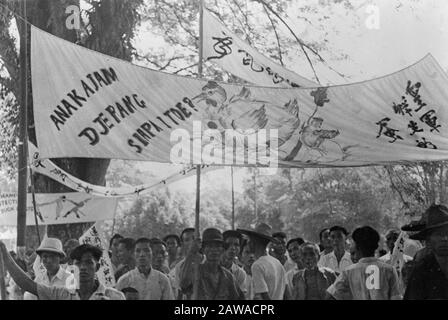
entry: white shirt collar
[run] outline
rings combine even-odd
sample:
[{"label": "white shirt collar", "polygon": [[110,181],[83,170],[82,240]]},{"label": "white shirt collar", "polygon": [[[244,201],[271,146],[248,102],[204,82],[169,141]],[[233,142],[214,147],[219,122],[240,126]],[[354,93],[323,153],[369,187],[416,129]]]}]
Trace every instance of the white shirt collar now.
[{"label": "white shirt collar", "polygon": [[60,266],[57,273],[51,279],[46,271],[44,275],[46,280],[50,283],[54,281],[56,279],[60,280],[64,280],[64,276],[66,272],[61,266]]}]

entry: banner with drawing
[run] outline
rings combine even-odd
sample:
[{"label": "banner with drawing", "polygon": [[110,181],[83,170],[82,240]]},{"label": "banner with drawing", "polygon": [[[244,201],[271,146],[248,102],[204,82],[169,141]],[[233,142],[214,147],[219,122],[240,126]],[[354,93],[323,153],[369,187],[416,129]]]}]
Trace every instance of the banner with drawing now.
[{"label": "banner with drawing", "polygon": [[276,63],[263,55],[253,48],[246,42],[241,39],[227,28],[219,19],[206,9],[204,9],[203,22],[204,27],[203,30],[203,49],[204,59],[217,64],[224,70],[250,83],[262,86],[291,88],[292,87],[318,87],[319,85]]},{"label": "banner with drawing", "polygon": [[234,85],[207,80],[177,76],[147,69],[76,45],[32,27],[31,58],[34,116],[40,158],[83,157],[140,160],[170,163],[259,166],[300,167],[344,167],[441,160],[448,160],[448,131],[445,124],[448,119],[448,77],[431,55],[400,71],[377,79],[347,85],[313,88],[283,88]]},{"label": "banner with drawing", "polygon": [[[36,211],[39,225],[61,224],[110,220],[114,218],[118,202],[118,199],[110,198],[98,197],[84,193],[73,193],[39,193],[35,194],[36,204]],[[17,223],[17,193],[0,193],[0,225],[9,226],[15,226]],[[27,205],[27,214],[26,225],[35,225],[34,208],[31,194],[28,194]]]}]

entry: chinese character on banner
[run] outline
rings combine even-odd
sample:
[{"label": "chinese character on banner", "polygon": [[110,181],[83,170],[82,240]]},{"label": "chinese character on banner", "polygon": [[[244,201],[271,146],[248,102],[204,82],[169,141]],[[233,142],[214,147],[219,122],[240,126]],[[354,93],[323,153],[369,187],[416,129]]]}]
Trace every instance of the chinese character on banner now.
[{"label": "chinese character on banner", "polygon": [[382,134],[388,137],[394,139],[388,142],[393,143],[398,139],[403,140],[403,138],[396,133],[400,131],[399,130],[393,129],[388,127],[388,123],[390,120],[390,118],[386,118],[388,117],[384,118],[378,122],[376,124],[380,126],[378,134],[376,138],[379,138]]},{"label": "chinese character on banner", "polygon": [[108,253],[105,240],[101,232],[99,232],[99,223],[101,222],[96,222],[95,225],[90,228],[78,239],[81,244],[90,244],[98,247],[103,250],[103,254],[99,262],[100,266],[99,270],[97,271],[97,275],[98,279],[101,283],[107,287],[111,287],[115,286],[115,278],[110,276],[110,270],[112,270],[112,265]]}]

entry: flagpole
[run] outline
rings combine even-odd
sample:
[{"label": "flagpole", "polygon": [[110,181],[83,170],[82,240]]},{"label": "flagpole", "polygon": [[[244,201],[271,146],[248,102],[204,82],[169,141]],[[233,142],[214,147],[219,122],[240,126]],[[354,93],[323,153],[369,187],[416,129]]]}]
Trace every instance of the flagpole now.
[{"label": "flagpole", "polygon": [[254,171],[254,205],[255,221],[258,223],[257,203],[257,186],[256,177],[257,169],[255,166]]},{"label": "flagpole", "polygon": [[[200,239],[200,179],[201,167],[199,163],[196,167],[196,197],[195,220],[195,229],[196,239]],[[198,77],[202,79],[203,71],[202,61],[203,59],[203,0],[199,0],[199,50],[198,73]],[[193,295],[192,300],[198,300],[199,278],[199,262],[198,260],[194,267]]]},{"label": "flagpole", "polygon": [[233,166],[231,166],[231,186],[232,204],[232,230],[235,230],[235,210],[234,193],[234,177]]},{"label": "flagpole", "polygon": [[4,260],[2,250],[0,250],[0,290],[1,300],[7,300],[6,297],[6,290],[5,277],[5,273]]},{"label": "flagpole", "polygon": [[31,189],[33,205],[34,214],[36,230],[39,242],[40,243],[41,243],[41,239],[39,229],[39,225],[37,215],[38,214],[36,204],[35,193],[34,180],[34,176],[32,171],[30,167],[29,172],[30,170],[30,177]]},{"label": "flagpole", "polygon": [[[27,113],[27,41],[27,26],[25,20],[20,19],[21,30],[20,41],[20,71],[21,93],[21,100],[19,112],[19,130],[18,153],[18,194],[17,217],[17,254],[21,259],[25,249],[25,237],[26,219],[27,197],[27,157],[28,153],[27,142],[27,128],[28,124]],[[27,17],[26,8],[26,1],[22,0],[20,3],[20,8],[21,16],[25,18]]]}]

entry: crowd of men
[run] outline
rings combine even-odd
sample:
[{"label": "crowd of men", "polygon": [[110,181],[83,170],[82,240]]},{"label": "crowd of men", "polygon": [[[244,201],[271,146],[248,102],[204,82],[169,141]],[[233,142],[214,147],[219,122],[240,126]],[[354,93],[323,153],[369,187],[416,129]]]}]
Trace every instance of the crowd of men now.
[{"label": "crowd of men", "polygon": [[[186,228],[180,235],[170,234],[162,238],[144,238],[134,239],[115,234],[110,241],[109,252],[103,252],[97,247],[70,240],[63,246],[60,240],[46,237],[36,252],[45,269],[42,274],[34,275],[31,267],[8,251],[0,240],[0,247],[7,273],[9,299],[72,300],[102,299],[119,300],[191,300],[322,300],[326,299],[349,300],[438,299],[448,299],[448,208],[442,205],[432,205],[424,212],[420,221],[404,226],[399,230],[389,230],[385,235],[387,250],[380,249],[381,235],[370,226],[358,227],[350,233],[343,226],[333,226],[322,230],[319,235],[320,244],[310,242],[298,237],[287,239],[285,232],[274,232],[268,224],[260,223],[252,230],[242,229],[222,231],[215,228],[208,228],[203,231],[201,238],[196,238],[195,228]],[[116,282],[115,287],[106,287],[96,276],[102,254],[109,254]],[[402,232],[408,232],[409,238],[403,237]]]}]

